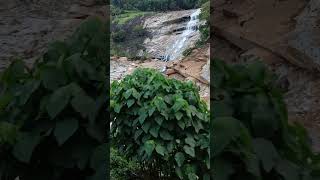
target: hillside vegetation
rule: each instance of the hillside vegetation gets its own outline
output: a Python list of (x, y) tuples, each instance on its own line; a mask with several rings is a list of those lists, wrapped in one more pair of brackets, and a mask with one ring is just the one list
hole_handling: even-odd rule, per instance
[(0, 107), (0, 179), (11, 180), (17, 177), (24, 180), (56, 180), (60, 179), (95, 180), (102, 179), (107, 176), (106, 168), (108, 164), (107, 159), (108, 149), (105, 140), (107, 136), (105, 126), (108, 120), (107, 107), (108, 85), (106, 79), (108, 50), (107, 41), (107, 25), (97, 18), (90, 18), (81, 25), (70, 38), (65, 41), (58, 41), (51, 43), (48, 50), (35, 64), (33, 68), (27, 68), (22, 60), (15, 60), (5, 71), (1, 72), (0, 81), (1, 88)]
[(281, 90), (275, 83), (276, 78), (260, 61), (244, 65), (228, 65), (218, 59), (214, 59), (213, 64), (213, 69), (214, 77), (213, 81), (214, 99), (212, 107), (211, 134), (211, 163), (213, 179), (222, 180), (226, 180), (230, 179), (235, 180), (307, 180), (318, 180), (320, 176), (320, 163), (319, 154), (315, 154), (311, 151), (311, 147), (308, 135), (305, 129), (299, 124), (292, 124), (288, 122), (288, 116)]

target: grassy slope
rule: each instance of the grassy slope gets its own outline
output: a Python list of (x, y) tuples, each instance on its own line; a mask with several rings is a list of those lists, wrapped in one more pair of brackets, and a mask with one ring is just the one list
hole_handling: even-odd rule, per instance
[(127, 11), (123, 11), (125, 12), (119, 15), (114, 17), (113, 22), (114, 23), (122, 25), (135, 18), (141, 16), (143, 16), (150, 13), (151, 12), (146, 12), (130, 10), (125, 10)]

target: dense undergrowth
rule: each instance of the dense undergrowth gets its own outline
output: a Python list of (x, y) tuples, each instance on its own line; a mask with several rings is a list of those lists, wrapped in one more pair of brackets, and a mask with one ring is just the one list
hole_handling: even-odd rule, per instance
[(106, 135), (107, 105), (107, 82), (106, 78), (107, 66), (106, 62), (108, 49), (107, 44), (107, 25), (97, 18), (91, 18), (84, 22), (69, 39), (64, 42), (58, 41), (51, 44), (47, 52), (35, 63), (33, 69), (26, 68), (22, 60), (15, 60), (0, 76), (1, 93), (0, 104), (0, 180), (11, 180), (17, 177), (24, 180), (40, 180), (73, 179), (82, 180), (104, 179), (107, 175), (106, 166), (107, 146), (105, 142)]
[(137, 69), (132, 75), (128, 75), (122, 81), (114, 81), (111, 86), (111, 118), (112, 126), (111, 130), (112, 142), (115, 148), (119, 150), (121, 154), (131, 159), (137, 160), (142, 167), (140, 177), (140, 179), (185, 179), (194, 180), (198, 178), (206, 180), (209, 180), (209, 170), (210, 166), (209, 161), (209, 114), (206, 103), (200, 99), (199, 92), (196, 86), (191, 82), (183, 82), (178, 80), (166, 78), (161, 73), (151, 69)]
[(215, 180), (226, 180), (230, 179), (235, 180), (312, 180), (320, 179), (320, 156), (311, 151), (309, 138), (304, 128), (298, 124), (289, 124), (286, 107), (281, 93), (274, 83), (276, 78), (262, 64), (258, 62), (246, 65), (227, 65), (221, 61), (217, 60), (213, 60), (213, 92), (214, 96), (212, 108), (211, 133), (211, 170)]
[(175, 10), (194, 9), (199, 7), (205, 2), (209, 0), (132, 0), (128, 1), (118, 0), (112, 0), (111, 3), (113, 6), (112, 8), (117, 12), (121, 11), (122, 10), (130, 10), (151, 11), (170, 11)]
[(139, 180), (139, 176), (142, 172), (141, 171), (141, 166), (137, 161), (131, 160), (120, 154), (115, 148), (111, 148), (110, 157), (110, 167), (112, 167), (110, 174), (111, 180)]

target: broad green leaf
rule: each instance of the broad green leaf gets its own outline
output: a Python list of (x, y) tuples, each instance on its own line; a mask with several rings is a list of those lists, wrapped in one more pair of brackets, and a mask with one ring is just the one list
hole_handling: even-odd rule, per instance
[(183, 164), (185, 160), (185, 157), (183, 153), (181, 152), (179, 152), (175, 154), (175, 159), (179, 167), (181, 167)]
[(114, 111), (117, 113), (119, 113), (122, 107), (120, 104), (115, 104), (114, 107)]
[(135, 100), (133, 99), (131, 99), (127, 101), (127, 105), (129, 109), (135, 102)]
[(194, 173), (189, 173), (188, 175), (188, 179), (191, 180), (197, 180), (198, 178), (198, 176)]
[(183, 114), (180, 112), (176, 112), (175, 115), (176, 119), (179, 120), (183, 117)]
[(102, 79), (101, 75), (97, 73), (97, 72), (91, 63), (89, 63), (86, 59), (82, 58), (80, 53), (76, 53), (74, 54), (68, 58), (68, 61), (70, 61), (78, 74), (83, 80), (87, 79), (91, 80), (95, 80), (97, 81)]
[(56, 89), (60, 86), (65, 84), (67, 81), (66, 76), (62, 70), (55, 68), (57, 67), (51, 66), (43, 66), (45, 67), (41, 67), (40, 72), (40, 77), (43, 84), (45, 88), (52, 90)]
[(140, 129), (136, 131), (134, 137), (135, 140), (137, 140), (137, 139), (143, 132), (144, 131)]
[(189, 137), (185, 138), (186, 145), (187, 144), (191, 146), (191, 147), (195, 147), (196, 146), (196, 142), (195, 142), (194, 138), (190, 137)]
[(157, 144), (156, 148), (156, 152), (161, 155), (164, 156), (166, 148), (165, 150), (165, 147), (161, 146), (163, 145)]
[(270, 172), (272, 169), (276, 164), (279, 159), (279, 154), (278, 154), (276, 149), (272, 143), (271, 142), (261, 138), (258, 138), (253, 140), (253, 145), (255, 152), (260, 160), (262, 161), (263, 168), (264, 168), (266, 172)]
[(173, 150), (174, 148), (174, 143), (173, 142), (169, 142), (168, 144), (167, 142), (167, 149), (170, 154)]
[(185, 123), (182, 121), (178, 121), (177, 123), (180, 128), (184, 130), (185, 127)]
[(196, 121), (192, 120), (191, 122), (197, 134), (198, 133), (199, 133), (200, 130), (205, 128), (203, 126), (201, 122), (202, 121)]
[(147, 117), (148, 116), (146, 112), (141, 112), (143, 113), (140, 113), (139, 117), (139, 121), (141, 125), (142, 125)]
[[(23, 86), (22, 93), (19, 97), (20, 105), (25, 105), (25, 104), (29, 99), (34, 92), (39, 88), (40, 84), (41, 83), (37, 80), (31, 80), (29, 81)], [(0, 107), (1, 109), (1, 105)]]
[(77, 94), (74, 98), (73, 97), (71, 103), (73, 108), (82, 115), (83, 118), (89, 118), (91, 122), (93, 122), (95, 118), (96, 112), (96, 104), (94, 100), (90, 97), (86, 95)]
[(143, 131), (146, 133), (148, 133), (149, 129), (150, 129), (151, 123), (149, 122), (145, 122), (142, 126)]
[(247, 171), (254, 175), (256, 177), (261, 177), (260, 167), (259, 162), (259, 160), (255, 154), (251, 153), (247, 153), (245, 159), (244, 157), (244, 161), (247, 167)]
[(268, 105), (269, 104), (268, 95), (263, 93), (260, 93), (256, 95), (256, 96), (257, 105), (253, 108), (252, 120), (251, 121), (254, 132), (254, 134), (258, 137), (263, 137), (267, 138), (271, 137), (278, 128), (280, 123), (278, 119), (274, 113), (273, 112), (273, 108)]
[(172, 108), (174, 112), (178, 112), (186, 103), (187, 102), (183, 99), (182, 98), (178, 98), (175, 102), (173, 106), (172, 107)]
[(35, 148), (40, 142), (41, 139), (40, 136), (33, 134), (31, 134), (26, 132), (22, 132), (18, 134), (17, 142), (14, 146), (13, 149), (13, 153), (14, 157), (18, 160), (22, 162), (29, 163), (30, 160), (32, 156), (32, 154)]
[(4, 121), (0, 121), (0, 146), (7, 143), (10, 144), (14, 144), (15, 141), (17, 137), (18, 133), (18, 126), (15, 125), (11, 123)]
[(155, 125), (155, 126), (152, 127), (149, 132), (150, 132), (151, 135), (156, 138), (158, 137), (158, 133), (159, 133), (160, 126)]
[(164, 120), (164, 118), (160, 116), (156, 116), (158, 117), (155, 117), (155, 121), (159, 124), (157, 125), (162, 125), (162, 123)]
[(144, 149), (148, 157), (150, 157), (151, 156), (153, 151), (154, 151), (155, 147), (155, 142), (153, 140), (149, 140), (145, 142), (144, 145)]
[(71, 95), (70, 86), (65, 86), (58, 89), (51, 95), (47, 105), (46, 108), (52, 120), (53, 119), (67, 106), (71, 97)]
[(165, 103), (163, 98), (158, 96), (156, 96), (153, 101), (154, 101), (154, 104), (157, 108), (159, 112), (161, 112), (166, 109), (167, 109), (167, 105)]
[(125, 99), (127, 99), (132, 95), (133, 91), (132, 89), (128, 89), (124, 94)]
[(0, 111), (6, 108), (7, 105), (11, 102), (14, 97), (11, 93), (7, 93), (5, 94), (1, 94), (0, 99)]
[(148, 111), (149, 116), (150, 118), (153, 114), (155, 110), (155, 107), (150, 107)]
[(175, 167), (175, 171), (179, 178), (182, 179), (183, 179), (183, 175), (182, 171), (180, 167)]
[(78, 124), (78, 120), (71, 118), (70, 119), (66, 119), (59, 121), (57, 121), (56, 126), (54, 130), (54, 134), (59, 145), (61, 145), (71, 137), (77, 130), (79, 125)]
[(213, 126), (212, 131), (214, 132), (213, 135), (212, 144), (214, 148), (214, 152), (213, 156), (215, 156), (222, 152), (227, 145), (234, 139), (240, 135), (240, 131), (242, 128), (240, 121), (237, 120), (231, 117), (220, 117), (222, 118), (217, 118), (213, 119), (212, 126)]
[(190, 155), (191, 157), (195, 157), (195, 152), (194, 147), (188, 146), (186, 144), (183, 148), (186, 154)]
[(300, 176), (299, 173), (298, 169), (299, 169), (296, 165), (291, 162), (290, 162), (286, 160), (280, 160), (276, 166), (277, 173), (278, 172), (283, 176), (284, 180), (297, 180), (301, 179), (298, 177)]
[(165, 140), (173, 140), (173, 137), (167, 130), (163, 129), (161, 130), (160, 131), (160, 137)]
[(138, 98), (139, 100), (141, 96), (139, 92), (134, 88), (132, 90), (132, 96), (138, 100)]

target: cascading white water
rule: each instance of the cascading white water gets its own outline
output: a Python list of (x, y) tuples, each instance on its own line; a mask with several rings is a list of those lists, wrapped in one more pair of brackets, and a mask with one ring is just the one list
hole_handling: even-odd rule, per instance
[(190, 21), (188, 22), (186, 27), (184, 31), (180, 34), (175, 42), (170, 46), (168, 48), (165, 55), (164, 60), (167, 61), (176, 59), (180, 57), (185, 49), (186, 42), (190, 36), (191, 35), (196, 31), (198, 30), (199, 26), (199, 16), (201, 12), (201, 9), (196, 9), (190, 16)]

